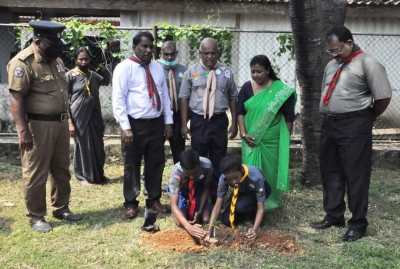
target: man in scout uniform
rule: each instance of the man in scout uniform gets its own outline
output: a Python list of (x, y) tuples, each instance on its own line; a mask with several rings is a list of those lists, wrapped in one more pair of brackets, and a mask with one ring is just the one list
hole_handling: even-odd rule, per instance
[(38, 232), (47, 232), (52, 230), (51, 226), (45, 221), (46, 209), (46, 181), (50, 174), (51, 203), (54, 217), (70, 221), (79, 221), (83, 218), (74, 214), (69, 210), (69, 202), (71, 189), (70, 185), (69, 158), (69, 135), (67, 118), (68, 102), (67, 89), (64, 64), (60, 58), (62, 41), (61, 35), (66, 26), (61, 24), (48, 21), (32, 21), (28, 24), (34, 29), (33, 43), (14, 57), (7, 66), (12, 114), (16, 123), (20, 145), (23, 175), (23, 189), (31, 227)]
[(173, 112), (173, 135), (168, 139), (169, 141), (174, 163), (175, 165), (179, 160), (179, 156), (185, 149), (185, 140), (181, 134), (181, 123), (180, 106), (178, 98), (179, 92), (181, 86), (183, 74), (188, 68), (185, 66), (178, 63), (176, 59), (179, 52), (176, 49), (176, 45), (171, 41), (166, 41), (161, 48), (162, 59), (161, 60), (161, 64), (164, 68), (164, 73), (169, 91), (170, 103), (171, 108)]
[(223, 200), (228, 190), (229, 186), (233, 187), (232, 195), (222, 215), (221, 222), (227, 226), (235, 227), (238, 223), (242, 222), (247, 218), (254, 221), (252, 228), (249, 229), (246, 235), (249, 239), (255, 239), (264, 215), (264, 203), (271, 193), (271, 188), (263, 175), (261, 170), (257, 167), (242, 164), (241, 156), (228, 156), (222, 159), (220, 166), (222, 173), (218, 186), (217, 199), (211, 215), (208, 234), (205, 240), (209, 239), (214, 227), (214, 223), (219, 215)]
[(334, 57), (327, 65), (324, 72), (320, 108), (323, 118), (321, 129), (320, 152), (320, 172), (323, 189), (323, 207), (326, 214), (322, 221), (310, 223), (311, 227), (318, 229), (326, 229), (333, 226), (344, 227), (346, 206), (344, 196), (347, 191), (348, 207), (353, 216), (347, 222), (348, 230), (342, 237), (342, 241), (356, 241), (364, 236), (368, 225), (367, 217), (369, 188), (370, 183), (372, 160), (372, 135), (373, 121), (385, 111), (391, 101), (392, 89), (384, 66), (372, 56), (365, 52), (355, 43), (351, 31), (343, 26), (336, 26), (327, 33), (326, 38), (328, 48), (327, 53)]
[(200, 45), (200, 62), (190, 67), (185, 73), (182, 80), (182, 85), (179, 94), (179, 98), (181, 98), (181, 117), (182, 123), (187, 123), (189, 112), (192, 112), (190, 119), (190, 132), (186, 124), (182, 124), (181, 135), (186, 139), (190, 139), (191, 134), (191, 147), (198, 152), (200, 156), (207, 157), (211, 160), (214, 169), (211, 190), (211, 200), (214, 204), (216, 197), (216, 192), (220, 173), (219, 164), (222, 158), (226, 156), (227, 148), (227, 140), (228, 118), (225, 111), (229, 108), (231, 113), (232, 119), (231, 127), (229, 129), (229, 138), (232, 139), (236, 137), (237, 133), (237, 125), (236, 108), (238, 91), (235, 83), (233, 74), (230, 69), (218, 61), (219, 55), (218, 45), (215, 39), (211, 38), (204, 38)]
[(207, 201), (209, 196), (213, 168), (211, 162), (206, 158), (200, 157), (196, 151), (190, 149), (185, 151), (180, 154), (180, 161), (173, 168), (170, 175), (170, 180), (166, 187), (168, 194), (170, 197), (171, 209), (176, 225), (185, 228), (193, 237), (204, 238), (205, 232), (199, 223), (208, 223), (209, 221), (212, 207)]

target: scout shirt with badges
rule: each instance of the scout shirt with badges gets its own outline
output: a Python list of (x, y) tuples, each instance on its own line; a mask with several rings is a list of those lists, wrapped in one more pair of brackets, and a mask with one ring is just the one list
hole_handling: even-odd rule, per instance
[(392, 94), (391, 86), (384, 66), (373, 57), (367, 53), (363, 52), (355, 58), (349, 63), (345, 64), (342, 70), (338, 81), (332, 93), (328, 106), (324, 105), (323, 100), (332, 79), (338, 69), (340, 64), (334, 59), (329, 62), (325, 69), (322, 84), (322, 93), (320, 103), (320, 112), (324, 114), (331, 113), (337, 114), (361, 110), (372, 107), (373, 101), (387, 98), (391, 98)]
[[(257, 202), (264, 203), (268, 197), (270, 195), (271, 191), (270, 187), (261, 171), (258, 167), (246, 165), (248, 168), (248, 175), (239, 185), (239, 194), (245, 194), (254, 193), (257, 198)], [(230, 185), (226, 179), (224, 174), (222, 174), (219, 180), (217, 192), (217, 198), (224, 198), (226, 195)]]
[[(182, 79), (185, 72), (188, 68), (186, 66), (179, 64), (177, 64), (173, 70), (173, 72), (175, 80), (176, 88), (178, 95), (179, 95), (180, 88), (182, 83)], [(168, 74), (169, 70), (165, 68), (164, 69), (164, 75), (166, 79), (166, 83), (169, 90), (169, 83)], [(178, 107), (180, 106), (180, 102), (178, 102)], [(168, 94), (169, 96), (169, 92), (168, 90)]]
[(68, 95), (65, 71), (65, 66), (60, 58), (52, 59), (47, 62), (36, 50), (33, 43), (30, 46), (19, 53), (10, 61), (7, 67), (9, 82), (9, 89), (19, 92), (25, 95), (24, 99), (26, 112), (31, 113), (45, 115), (53, 115), (63, 113), (68, 111)]
[[(203, 68), (199, 62), (189, 68), (185, 73), (182, 80), (182, 83), (179, 94), (179, 98), (186, 99), (190, 99), (189, 104), (189, 108), (195, 113), (199, 115), (204, 115), (203, 106), (203, 99), (209, 70)], [(217, 80), (216, 97), (215, 101), (214, 114), (218, 114), (226, 112), (229, 108), (230, 101), (236, 99), (238, 95), (237, 89), (232, 71), (222, 63), (219, 63), (215, 70)]]
[[(170, 175), (169, 190), (170, 194), (175, 195), (179, 194), (179, 189), (184, 189), (188, 190), (188, 179), (185, 175), (182, 168), (178, 162), (173, 168)], [(194, 178), (194, 183), (193, 188), (195, 189), (199, 186), (211, 182), (212, 178), (213, 168), (211, 162), (206, 158), (200, 156), (200, 166), (198, 172)]]

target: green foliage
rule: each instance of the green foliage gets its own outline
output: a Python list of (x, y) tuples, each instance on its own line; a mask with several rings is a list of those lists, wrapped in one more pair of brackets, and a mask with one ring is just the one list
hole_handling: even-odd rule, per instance
[[(167, 37), (172, 37), (172, 41), (176, 42), (182, 40), (187, 40), (189, 47), (190, 59), (194, 60), (198, 58), (199, 45), (202, 39), (209, 37), (216, 39), (218, 44), (220, 54), (220, 58), (224, 59), (225, 64), (230, 65), (232, 62), (232, 46), (235, 35), (231, 33), (229, 29), (225, 28), (218, 28), (214, 25), (195, 25), (179, 27), (168, 23), (164, 22), (160, 24), (155, 24), (161, 29), (158, 33), (158, 38), (156, 41), (157, 46), (160, 47)], [(210, 16), (206, 19), (206, 23), (211, 17)]]
[(276, 38), (280, 45), (279, 50), (273, 53), (279, 57), (287, 53), (289, 53), (289, 60), (295, 60), (295, 52), (294, 43), (293, 34), (288, 33), (284, 33), (276, 37)]
[[(76, 18), (72, 18), (74, 19), (64, 22), (59, 22), (66, 26), (66, 29), (63, 33), (63, 38), (67, 44), (69, 44), (70, 55), (70, 59), (73, 60), (73, 53), (75, 49), (82, 46), (88, 48), (88, 42), (92, 42), (92, 45), (99, 48), (103, 54), (103, 56), (106, 60), (106, 64), (108, 59), (106, 56), (107, 46), (110, 41), (117, 40), (126, 40), (125, 37), (129, 36), (129, 32), (118, 32), (114, 26), (110, 22), (106, 21), (102, 21), (97, 24), (80, 22)], [(111, 52), (112, 56), (118, 59), (122, 59), (122, 55), (121, 52)], [(90, 35), (94, 38), (94, 42), (88, 40), (85, 36)]]

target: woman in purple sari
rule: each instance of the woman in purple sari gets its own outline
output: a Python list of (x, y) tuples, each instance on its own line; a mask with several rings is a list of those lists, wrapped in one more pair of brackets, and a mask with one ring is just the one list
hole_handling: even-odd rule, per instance
[(103, 184), (109, 181), (104, 175), (104, 169), (105, 155), (103, 138), (104, 132), (104, 127), (99, 96), (100, 85), (103, 78), (95, 72), (89, 70), (89, 52), (85, 47), (80, 47), (75, 51), (74, 55), (76, 67), (68, 72), (66, 76), (68, 88), (70, 109), (69, 128), (70, 133), (74, 138), (75, 145), (74, 148), (74, 158), (73, 162), (75, 177), (82, 184)]

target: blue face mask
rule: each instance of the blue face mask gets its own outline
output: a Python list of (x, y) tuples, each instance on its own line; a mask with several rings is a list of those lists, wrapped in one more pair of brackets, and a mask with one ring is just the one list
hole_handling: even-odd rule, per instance
[(167, 61), (163, 59), (162, 58), (161, 62), (164, 66), (171, 67), (175, 66), (178, 62), (175, 60), (171, 62)]

